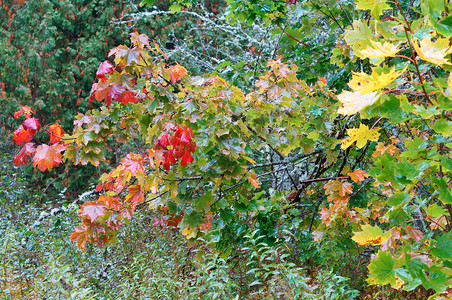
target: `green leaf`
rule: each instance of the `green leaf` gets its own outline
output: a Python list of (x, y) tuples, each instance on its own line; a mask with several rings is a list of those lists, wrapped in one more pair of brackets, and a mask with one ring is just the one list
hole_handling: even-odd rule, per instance
[(448, 233), (444, 233), (439, 237), (437, 238), (436, 247), (432, 248), (433, 249), (431, 251), (433, 255), (438, 256), (444, 259), (448, 260), (452, 260), (452, 232), (446, 232)]
[(452, 134), (452, 122), (447, 120), (443, 118), (444, 119), (438, 119), (435, 123), (433, 127), (433, 130), (446, 136), (451, 136)]
[(452, 196), (449, 191), (447, 185), (447, 184), (444, 179), (445, 178), (431, 178), (432, 182), (434, 185), (435, 190), (439, 193), (439, 199), (445, 204), (452, 204)]
[(398, 192), (393, 195), (393, 196), (389, 198), (388, 203), (389, 205), (394, 206), (394, 207), (407, 202), (411, 199), (411, 195), (410, 195), (407, 193), (402, 192)]
[(371, 10), (371, 15), (377, 20), (379, 20), (379, 18), (383, 11), (386, 10), (391, 9), (391, 7), (386, 1), (380, 0), (356, 0), (356, 7), (357, 9), (366, 10)]
[(447, 212), (445, 208), (438, 206), (436, 203), (431, 205), (425, 210), (430, 218), (438, 218), (446, 214)]
[(210, 206), (214, 201), (213, 195), (211, 190), (204, 195), (195, 199), (194, 200), (194, 209), (199, 212), (203, 212), (202, 211), (206, 212), (210, 211)]
[(370, 285), (374, 285), (378, 284), (380, 285), (384, 285), (388, 284), (395, 285), (395, 273), (394, 269), (395, 265), (395, 261), (389, 252), (379, 251), (377, 258), (372, 260), (368, 267), (369, 271), (369, 275), (367, 281)]

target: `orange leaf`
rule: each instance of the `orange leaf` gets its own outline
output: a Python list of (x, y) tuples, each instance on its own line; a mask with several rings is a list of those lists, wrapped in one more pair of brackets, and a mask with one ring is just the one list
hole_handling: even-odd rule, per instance
[(20, 125), (18, 129), (13, 133), (13, 142), (18, 145), (20, 145), (24, 143), (24, 142), (28, 143), (32, 139), (33, 135), (28, 131), (24, 129), (23, 125)]
[(75, 228), (75, 231), (70, 234), (70, 240), (72, 241), (76, 241), (77, 239), (77, 246), (81, 251), (82, 247), (85, 252), (86, 250), (86, 243), (88, 240), (88, 238), (84, 228), (81, 226)]
[(144, 194), (142, 189), (140, 185), (136, 184), (128, 187), (129, 193), (126, 197), (125, 200), (128, 202), (132, 202), (132, 209), (134, 209), (138, 203), (144, 200)]
[(324, 185), (325, 193), (327, 195), (332, 195), (334, 191), (338, 191), (341, 197), (345, 197), (348, 194), (352, 194), (353, 190), (352, 188), (352, 184), (348, 182), (342, 182), (338, 180), (333, 180), (335, 181), (331, 181)]
[(171, 81), (173, 84), (175, 83), (181, 78), (185, 77), (187, 73), (187, 70), (183, 67), (179, 65), (175, 65), (170, 67), (169, 70)]
[(37, 147), (35, 154), (33, 158), (33, 165), (35, 169), (37, 168), (42, 171), (48, 170), (62, 162), (62, 157), (61, 152), (65, 150), (65, 146), (61, 145), (62, 144), (57, 144), (50, 146), (43, 144)]
[(22, 163), (26, 165), (27, 163), (27, 159), (26, 161), (27, 156), (30, 156), (35, 152), (34, 143), (26, 143), (21, 150), (16, 156), (14, 159), (14, 163), (17, 167), (18, 166)]
[(49, 126), (50, 137), (50, 141), (53, 145), (54, 144), (59, 142), (61, 137), (63, 137), (65, 133), (60, 125), (55, 123)]
[(253, 187), (259, 188), (261, 185), (257, 179), (257, 178), (256, 174), (251, 172), (252, 173), (249, 173), (248, 177), (248, 181), (250, 182)]
[(366, 178), (370, 176), (364, 171), (359, 169), (356, 170), (352, 172), (346, 174), (349, 176), (350, 176), (351, 179), (358, 184), (359, 184)]

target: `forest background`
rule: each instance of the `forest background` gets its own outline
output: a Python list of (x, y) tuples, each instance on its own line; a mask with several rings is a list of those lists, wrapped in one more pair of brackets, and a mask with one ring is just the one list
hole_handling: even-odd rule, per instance
[(21, 0), (0, 2), (0, 97), (3, 108), (0, 124), (0, 296), (5, 299), (449, 299), (452, 294), (452, 204), (451, 185), (452, 85), (452, 27), (451, 4), (446, 0), (352, 0), (330, 1), (216, 0), (194, 1)]

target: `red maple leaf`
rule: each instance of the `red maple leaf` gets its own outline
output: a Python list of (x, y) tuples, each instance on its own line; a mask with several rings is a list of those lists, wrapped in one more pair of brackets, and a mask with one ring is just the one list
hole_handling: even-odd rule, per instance
[(27, 131), (28, 131), (33, 135), (38, 131), (40, 130), (41, 126), (39, 120), (33, 117), (34, 118), (27, 118), (27, 120), (25, 120), (23, 124), (23, 128)]
[(189, 163), (191, 163), (193, 162), (193, 158), (190, 153), (188, 149), (185, 149), (181, 158), (181, 166), (185, 166)]
[(108, 74), (113, 72), (114, 71), (114, 67), (110, 62), (106, 60), (100, 64), (98, 69), (96, 73), (96, 77), (99, 78), (105, 78), (105, 74)]
[(21, 150), (15, 157), (14, 159), (14, 163), (17, 167), (18, 166), (22, 163), (26, 165), (27, 163), (27, 157), (32, 155), (35, 152), (34, 143), (26, 143)]
[(132, 202), (132, 209), (134, 209), (138, 203), (144, 200), (144, 194), (142, 189), (140, 185), (136, 184), (128, 187), (129, 193), (126, 197), (125, 200), (128, 202)]
[(95, 99), (100, 101), (104, 99), (105, 99), (105, 105), (110, 106), (112, 102), (112, 100), (122, 97), (123, 92), (125, 92), (125, 87), (121, 86), (122, 85), (114, 84), (110, 85), (109, 83), (105, 82), (101, 82), (96, 85), (97, 90), (95, 92)]
[(48, 131), (49, 129), (50, 135), (50, 142), (53, 144), (55, 144), (59, 142), (61, 137), (63, 137), (65, 133), (61, 126), (61, 125), (55, 123), (55, 124), (50, 125)]
[(82, 216), (87, 216), (90, 218), (91, 222), (94, 222), (99, 216), (103, 216), (105, 213), (106, 207), (103, 203), (93, 202), (95, 201), (91, 201), (81, 205), (81, 209), (78, 215), (84, 217)]
[(48, 170), (62, 162), (62, 157), (61, 152), (65, 150), (65, 146), (61, 144), (55, 144), (50, 146), (43, 144), (38, 146), (35, 152), (33, 159), (33, 165), (35, 169), (37, 168), (42, 171)]
[(119, 96), (116, 100), (116, 101), (124, 104), (133, 103), (138, 103), (139, 101), (139, 99), (135, 97), (135, 93), (131, 91), (125, 91), (124, 93)]
[(28, 143), (32, 139), (33, 135), (28, 131), (24, 129), (23, 125), (20, 125), (18, 129), (13, 133), (13, 142), (18, 145), (20, 145), (24, 143), (24, 142)]

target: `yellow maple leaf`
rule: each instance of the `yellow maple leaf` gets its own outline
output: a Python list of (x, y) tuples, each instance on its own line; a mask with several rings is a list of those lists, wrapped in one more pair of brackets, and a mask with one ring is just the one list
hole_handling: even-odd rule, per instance
[(387, 236), (383, 234), (382, 230), (377, 226), (373, 226), (369, 224), (367, 224), (362, 226), (362, 231), (358, 232), (354, 232), (354, 236), (352, 238), (359, 246), (374, 245), (379, 245), (385, 242), (388, 238)]
[(342, 103), (342, 107), (338, 111), (339, 114), (348, 115), (352, 115), (360, 111), (364, 108), (372, 104), (378, 100), (380, 96), (378, 92), (372, 92), (364, 94), (357, 92), (344, 91), (339, 95), (337, 96), (338, 100)]
[(395, 79), (405, 72), (406, 68), (398, 72), (394, 68), (390, 70), (387, 68), (377, 68), (373, 68), (371, 76), (363, 72), (357, 73), (353, 73), (352, 80), (347, 85), (355, 92), (359, 92), (360, 94), (364, 94), (379, 90), (385, 88), (391, 84)]
[(385, 41), (383, 44), (380, 42), (371, 41), (371, 46), (367, 47), (367, 48), (360, 51), (362, 59), (363, 58), (368, 58), (372, 59), (375, 58), (394, 57), (396, 53), (400, 51), (400, 50), (397, 45), (392, 44)]
[(422, 60), (427, 61), (440, 66), (444, 64), (452, 64), (445, 59), (446, 55), (452, 52), (449, 43), (449, 39), (443, 38), (438, 38), (433, 44), (429, 38), (425, 38), (419, 42), (419, 46), (415, 41), (413, 44), (416, 51), (419, 56)]
[(197, 234), (198, 230), (189, 226), (188, 226), (184, 228), (181, 233), (188, 239), (193, 238), (195, 238)]
[(367, 141), (377, 141), (380, 135), (378, 132), (379, 128), (369, 129), (369, 127), (368, 126), (364, 124), (360, 124), (359, 128), (353, 128), (347, 129), (348, 137), (342, 141), (341, 145), (341, 149), (346, 149), (352, 145), (355, 141), (357, 142), (356, 146), (359, 148), (363, 148), (366, 145)]

